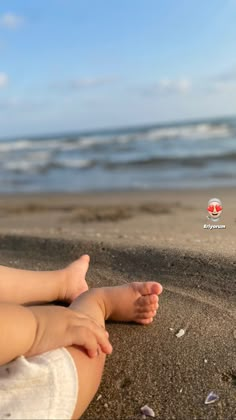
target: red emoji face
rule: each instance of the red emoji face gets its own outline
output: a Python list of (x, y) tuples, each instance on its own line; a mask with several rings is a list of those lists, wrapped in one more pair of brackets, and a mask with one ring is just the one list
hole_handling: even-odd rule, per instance
[(219, 219), (219, 218), (221, 214), (223, 209), (221, 201), (218, 199), (210, 199), (208, 203), (208, 208), (207, 208), (209, 215), (212, 220)]

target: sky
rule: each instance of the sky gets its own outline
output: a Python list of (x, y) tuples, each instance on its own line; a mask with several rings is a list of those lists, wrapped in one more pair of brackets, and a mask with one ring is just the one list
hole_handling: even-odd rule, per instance
[(0, 137), (10, 136), (35, 135), (137, 125), (232, 115), (236, 115), (236, 0), (66, 0), (43, 0), (36, 2), (29, 0), (9, 0), (0, 4)]

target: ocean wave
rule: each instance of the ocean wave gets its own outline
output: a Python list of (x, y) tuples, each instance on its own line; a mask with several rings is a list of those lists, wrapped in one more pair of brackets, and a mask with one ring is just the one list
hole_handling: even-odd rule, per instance
[(102, 134), (95, 133), (91, 135), (79, 135), (50, 138), (45, 137), (39, 138), (18, 139), (9, 141), (3, 140), (0, 141), (0, 153), (8, 153), (13, 151), (42, 150), (62, 151), (85, 150), (98, 150), (109, 149), (121, 145), (126, 145), (142, 141), (156, 142), (170, 140), (181, 140), (198, 141), (206, 139), (222, 139), (236, 136), (236, 128), (235, 124), (223, 122), (221, 123), (202, 123), (169, 125), (163, 126), (157, 126), (142, 128), (136, 128), (125, 131), (114, 130), (113, 132)]
[(93, 160), (77, 159), (62, 159), (64, 160), (59, 160), (52, 163), (53, 167), (67, 168), (84, 169), (93, 167), (97, 163)]
[(113, 169), (117, 169), (148, 166), (152, 167), (155, 166), (163, 166), (167, 165), (198, 167), (205, 166), (208, 162), (217, 161), (236, 161), (236, 153), (228, 153), (226, 154), (214, 154), (202, 156), (197, 156), (193, 157), (189, 156), (169, 157), (152, 157), (141, 159), (128, 160), (123, 162), (119, 160), (115, 161), (115, 160), (108, 162), (104, 163), (104, 167), (111, 170)]
[(54, 169), (61, 169), (65, 168), (78, 169), (85, 169), (93, 167), (95, 164), (95, 162), (90, 160), (75, 159), (73, 160), (66, 159), (60, 160), (53, 160), (51, 161), (47, 159), (38, 160), (37, 161), (33, 160), (9, 161), (3, 162), (3, 169), (7, 171), (13, 172), (17, 172), (28, 173), (28, 172), (35, 173), (44, 173)]
[(199, 125), (182, 126), (168, 127), (160, 129), (156, 129), (150, 130), (147, 134), (147, 140), (156, 141), (162, 139), (180, 139), (199, 140), (204, 139), (228, 137), (232, 135), (232, 131), (230, 127), (225, 124), (220, 125), (216, 126), (209, 124), (197, 124)]
[(126, 144), (139, 141), (162, 141), (168, 139), (182, 139), (195, 140), (212, 139), (227, 138), (233, 135), (234, 131), (231, 126), (224, 124), (215, 125), (213, 124), (205, 124), (201, 123), (201, 124), (169, 126), (152, 128), (144, 130), (138, 130), (126, 134), (122, 133), (122, 134), (117, 133), (106, 137), (98, 136), (91, 136), (78, 139), (78, 148), (88, 149), (107, 146), (110, 144), (114, 145), (117, 144)]
[(0, 141), (0, 153), (5, 152), (5, 153), (17, 151), (43, 150), (60, 150), (61, 144), (62, 146), (64, 141), (66, 145), (67, 139), (63, 139), (57, 138), (59, 139), (46, 139), (36, 140), (34, 139), (22, 140)]

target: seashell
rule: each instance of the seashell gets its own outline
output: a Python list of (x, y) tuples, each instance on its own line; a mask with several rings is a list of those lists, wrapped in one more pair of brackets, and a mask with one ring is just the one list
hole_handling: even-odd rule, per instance
[(185, 330), (184, 329), (180, 329), (176, 335), (177, 339), (178, 338), (182, 337), (185, 333)]
[(219, 396), (212, 391), (208, 394), (208, 395), (205, 401), (205, 404), (210, 404), (215, 402), (219, 400)]
[(140, 409), (143, 415), (144, 414), (145, 416), (154, 417), (155, 417), (155, 414), (152, 408), (151, 408), (147, 405), (144, 406)]

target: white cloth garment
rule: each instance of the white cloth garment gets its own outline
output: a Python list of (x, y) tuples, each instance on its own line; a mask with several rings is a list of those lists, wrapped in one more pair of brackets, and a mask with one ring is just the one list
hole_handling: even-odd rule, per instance
[(71, 419), (76, 405), (78, 390), (78, 380), (76, 368), (73, 360), (69, 352), (65, 349), (61, 348), (41, 355), (28, 358), (22, 356), (7, 364), (0, 367), (0, 419), (28, 420), (40, 419), (44, 420)]

